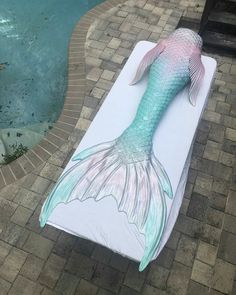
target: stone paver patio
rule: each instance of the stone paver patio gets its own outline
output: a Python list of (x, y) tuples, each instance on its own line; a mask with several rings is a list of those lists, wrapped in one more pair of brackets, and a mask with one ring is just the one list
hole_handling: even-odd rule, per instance
[(197, 132), (186, 191), (178, 220), (170, 239), (159, 257), (146, 271), (139, 273), (136, 264), (94, 243), (67, 234), (49, 226), (41, 230), (38, 223), (39, 213), (44, 200), (62, 171), (99, 108), (135, 45), (140, 40), (158, 41), (174, 30), (181, 16), (186, 15), (193, 18), (200, 18), (205, 1), (181, 0), (157, 1), (153, 0), (121, 1), (111, 0), (105, 2), (84, 16), (76, 27), (71, 40), (69, 54), (69, 82), (67, 96), (63, 114), (45, 141), (14, 163), (3, 168), (0, 172), (0, 247), (0, 295), (62, 294), (99, 295), (119, 294), (124, 295), (134, 295), (139, 294), (152, 295), (156, 294), (189, 295), (206, 295), (236, 294), (235, 268), (236, 262), (236, 166), (235, 162), (236, 146), (236, 58), (208, 54), (217, 59), (218, 69), (215, 82), (204, 115)]

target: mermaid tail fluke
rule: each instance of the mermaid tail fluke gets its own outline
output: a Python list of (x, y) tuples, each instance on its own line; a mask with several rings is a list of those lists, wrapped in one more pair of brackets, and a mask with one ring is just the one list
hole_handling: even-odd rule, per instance
[[(39, 217), (41, 227), (44, 227), (54, 208), (60, 203), (67, 203), (72, 200), (76, 198), (80, 200), (84, 200), (85, 189), (86, 185), (91, 184), (91, 175), (94, 171), (98, 173), (100, 171), (101, 167), (108, 163), (110, 159), (109, 154), (113, 145), (113, 142), (108, 142), (88, 148), (72, 158), (73, 161), (77, 161), (77, 163), (71, 167), (61, 175), (54, 188), (50, 194), (47, 198), (41, 210), (40, 219)], [(75, 196), (76, 188), (79, 188), (79, 194)]]
[(108, 143), (100, 144), (86, 150), (73, 157), (73, 160), (77, 162), (71, 167), (61, 176), (56, 185), (44, 204), (40, 217), (40, 223), (42, 227), (45, 225), (54, 208), (60, 203), (67, 203), (75, 199), (83, 201), (89, 198), (93, 198), (97, 201), (105, 197), (110, 196), (114, 197), (117, 203), (118, 211), (126, 213), (129, 223), (135, 224), (140, 232), (144, 234), (146, 239), (145, 251), (140, 266), (140, 270), (143, 270), (151, 260), (158, 248), (166, 221), (166, 207), (165, 194), (172, 199), (172, 194), (171, 185), (167, 175), (163, 168), (152, 152), (150, 157), (142, 161), (127, 163), (117, 151), (117, 140)]
[[(145, 235), (145, 247), (144, 254), (140, 263), (139, 269), (140, 271), (144, 270), (149, 263), (153, 258), (157, 252), (165, 228), (167, 216), (166, 196), (172, 199), (173, 195), (171, 184), (167, 175), (164, 169), (157, 159), (156, 159), (154, 154), (152, 152), (150, 160), (146, 161), (145, 165), (148, 178), (149, 182), (149, 207), (145, 209), (147, 210), (147, 215), (143, 218), (145, 218), (144, 227), (140, 229)], [(139, 194), (139, 197), (142, 201), (142, 194)]]

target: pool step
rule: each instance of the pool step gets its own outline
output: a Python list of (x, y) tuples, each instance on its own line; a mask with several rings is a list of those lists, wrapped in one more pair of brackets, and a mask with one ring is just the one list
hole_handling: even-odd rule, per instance
[(202, 36), (204, 43), (204, 48), (206, 51), (210, 51), (209, 50), (214, 53), (221, 52), (225, 52), (236, 55), (236, 36), (228, 35), (216, 32), (209, 31), (205, 31), (202, 35)]
[(204, 27), (201, 27), (201, 34), (203, 39), (204, 47), (207, 51), (216, 52), (230, 54), (236, 54), (236, 1), (220, 0), (215, 0), (214, 4), (208, 13), (207, 21), (205, 23)]
[(206, 25), (207, 30), (221, 33), (225, 33), (229, 34), (236, 35), (236, 14), (228, 12), (213, 11), (210, 15), (209, 17), (207, 27)]
[[(21, 146), (23, 148), (31, 149), (36, 144), (42, 140), (49, 128), (50, 124), (48, 123), (38, 123), (40, 124), (35, 124), (29, 125), (25, 127), (19, 128), (11, 128), (1, 129), (0, 132), (0, 152), (2, 152), (2, 155), (8, 155), (13, 154), (17, 147)], [(4, 157), (0, 155), (0, 164), (4, 163)]]
[(6, 153), (6, 149), (4, 143), (0, 137), (0, 164), (4, 162), (4, 156)]

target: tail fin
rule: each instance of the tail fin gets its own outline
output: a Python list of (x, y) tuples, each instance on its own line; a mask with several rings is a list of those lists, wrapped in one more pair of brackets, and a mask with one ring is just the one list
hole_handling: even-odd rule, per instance
[(89, 198), (93, 198), (99, 200), (106, 196), (112, 195), (115, 199), (120, 212), (125, 212), (130, 223), (134, 223), (137, 227), (139, 231), (145, 235), (146, 243), (143, 257), (138, 270), (142, 271), (152, 259), (158, 248), (166, 222), (166, 203), (165, 196), (172, 198), (172, 191), (170, 182), (164, 169), (152, 153), (149, 159), (144, 161), (129, 163), (125, 163), (121, 157), (116, 151), (116, 141), (112, 141), (104, 144), (98, 145), (84, 151), (73, 158), (77, 163), (67, 170), (60, 178), (55, 187), (45, 202), (42, 209), (40, 217), (40, 224), (43, 227), (56, 205), (60, 203), (66, 203), (75, 199), (83, 201)]
[[(71, 160), (78, 162), (70, 168), (64, 173), (61, 176), (57, 182), (54, 188), (44, 203), (41, 210), (40, 219), (40, 223), (41, 227), (44, 227), (54, 208), (60, 203), (67, 203), (71, 201), (76, 198), (83, 200), (86, 186), (92, 183), (91, 180), (92, 174), (97, 174), (101, 171), (102, 167), (107, 166), (112, 157), (111, 155), (114, 142), (109, 142), (94, 146), (81, 152)], [(78, 187), (79, 194), (75, 195)]]
[(165, 40), (163, 40), (159, 43), (153, 48), (146, 53), (141, 61), (139, 65), (135, 76), (133, 80), (130, 84), (131, 85), (133, 85), (140, 81), (143, 76), (148, 70), (156, 58), (162, 53), (165, 48)]

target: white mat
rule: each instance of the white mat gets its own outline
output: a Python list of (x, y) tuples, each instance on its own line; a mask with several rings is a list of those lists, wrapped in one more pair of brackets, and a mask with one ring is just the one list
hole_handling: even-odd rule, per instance
[[(202, 56), (202, 60), (205, 67), (205, 75), (203, 84), (199, 93), (196, 106), (194, 107), (189, 103), (188, 96), (188, 89), (184, 90), (177, 96), (169, 107), (158, 127), (154, 137), (154, 151), (156, 156), (165, 168), (169, 176), (175, 196), (173, 201), (167, 199), (167, 214), (169, 214), (168, 222), (157, 255), (163, 247), (168, 239), (177, 217), (182, 200), (185, 187), (195, 133), (203, 111), (210, 89), (216, 67), (216, 61), (208, 57)], [(53, 226), (73, 234), (93, 241), (134, 260), (140, 261), (144, 251), (145, 240), (143, 235), (139, 233), (135, 225), (129, 224), (124, 213), (118, 213), (115, 200), (111, 197), (107, 197), (98, 202), (90, 199), (83, 202), (75, 200), (67, 204), (59, 204), (54, 210), (47, 223)], [(137, 44), (102, 106), (93, 121), (80, 144), (74, 154), (96, 144), (109, 141), (119, 136), (122, 132), (131, 122), (135, 115), (138, 105), (147, 85), (147, 76), (135, 86), (129, 86), (129, 82), (132, 81), (138, 65), (144, 54), (156, 44), (150, 42), (142, 41)], [(70, 161), (65, 169), (67, 170), (74, 163)]]

